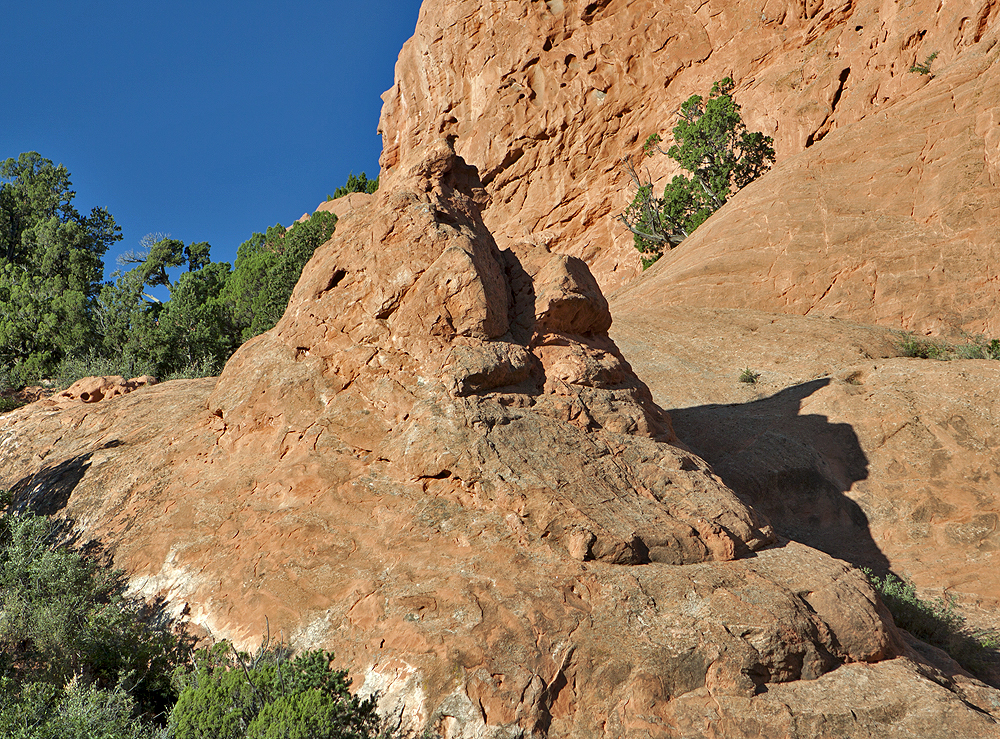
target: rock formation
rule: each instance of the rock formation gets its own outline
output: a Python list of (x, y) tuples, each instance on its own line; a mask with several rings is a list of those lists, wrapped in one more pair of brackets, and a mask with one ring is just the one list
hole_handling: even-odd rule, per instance
[[(842, 562), (794, 541), (774, 549), (770, 526), (717, 479), (699, 458), (674, 444), (670, 423), (609, 339), (608, 306), (583, 262), (526, 244), (500, 252), (478, 215), (483, 192), (475, 173), (443, 143), (398, 168), (368, 206), (342, 218), (334, 238), (316, 251), (279, 326), (241, 347), (219, 379), (164, 383), (94, 404), (27, 407), (2, 418), (0, 476), (14, 489), (16, 504), (71, 517), (82, 537), (104, 541), (140, 592), (162, 594), (210, 634), (253, 644), (267, 622), (297, 645), (331, 647), (354, 671), (363, 692), (379, 691), (383, 715), (401, 729), (430, 729), (447, 737), (748, 735), (761, 728), (816, 737), (832, 722), (857, 737), (877, 725), (884, 736), (901, 736), (948, 721), (949, 731), (982, 736), (995, 731), (993, 692), (940, 656), (928, 663), (896, 629), (861, 573)], [(891, 694), (891, 708), (871, 708), (860, 683)]]
[[(755, 253), (764, 237), (783, 239), (790, 233), (796, 254), (827, 253), (823, 234), (845, 233), (867, 222), (872, 233), (903, 225), (894, 251), (915, 237), (930, 250), (935, 243), (950, 257), (951, 244), (963, 255), (987, 241), (995, 210), (959, 227), (948, 217), (938, 226), (927, 208), (936, 199), (935, 169), (949, 170), (941, 185), (959, 187), (952, 212), (957, 217), (983, 199), (984, 158), (997, 167), (996, 80), (967, 85), (951, 110), (949, 91), (970, 79), (963, 60), (972, 55), (975, 70), (991, 63), (998, 7), (992, 0), (946, 4), (924, 0), (904, 4), (874, 0), (768, 0), (762, 3), (676, 0), (538, 0), (513, 6), (493, 0), (426, 0), (413, 38), (405, 45), (396, 66), (396, 85), (383, 96), (384, 169), (391, 169), (402, 153), (443, 135), (455, 137), (457, 152), (479, 169), (492, 200), (483, 217), (501, 246), (526, 239), (587, 260), (606, 293), (637, 275), (641, 267), (629, 233), (615, 219), (632, 197), (621, 157), (640, 159), (641, 143), (654, 131), (669, 138), (680, 103), (728, 74), (738, 81), (736, 96), (749, 128), (774, 136), (779, 162), (807, 149), (810, 153), (784, 190), (799, 206), (821, 193), (849, 207), (842, 213), (831, 203), (818, 233), (795, 219), (814, 212), (797, 210), (769, 232), (758, 228), (786, 215), (781, 199), (763, 185), (753, 211), (759, 221), (748, 234), (735, 228), (715, 235), (728, 249)], [(921, 100), (933, 108), (925, 114), (909, 107), (921, 125), (917, 131), (894, 123), (896, 105), (924, 86), (931, 88)], [(865, 133), (844, 133), (833, 154), (820, 154), (814, 149), (828, 134), (867, 120)], [(661, 188), (673, 173), (671, 160), (664, 156), (643, 160)], [(724, 265), (737, 273), (750, 268), (766, 276), (771, 254)], [(936, 51), (932, 78), (906, 71)], [(863, 171), (887, 176), (865, 187), (863, 202), (846, 183), (868, 182)], [(811, 166), (829, 160), (829, 176), (810, 183)], [(870, 217), (889, 198), (889, 223)], [(773, 304), (780, 305), (781, 285), (775, 284)], [(818, 264), (804, 263), (806, 272), (819, 272)], [(839, 201), (830, 190), (850, 190)], [(827, 286), (815, 278), (819, 297)], [(958, 283), (965, 274), (944, 277)], [(927, 325), (918, 315), (914, 329)], [(886, 292), (907, 286), (883, 285)]]
[[(916, 376), (894, 354), (891, 336), (876, 328), (842, 327), (825, 319), (715, 311), (672, 313), (668, 261), (608, 303), (601, 292), (637, 272), (630, 241), (612, 222), (623, 184), (617, 160), (665, 122), (676, 103), (722, 76), (751, 66), (740, 91), (751, 126), (771, 131), (780, 117), (779, 151), (838, 152), (847, 130), (870, 132), (872, 100), (895, 110), (934, 98), (937, 84), (902, 70), (938, 47), (958, 90), (991, 121), (967, 69), (994, 70), (986, 48), (995, 7), (986, 2), (972, 14), (838, 2), (747, 4), (554, 0), (516, 4), (428, 1), (400, 60), (380, 125), (386, 142), (380, 191), (325, 205), (339, 216), (337, 231), (308, 264), (279, 325), (240, 348), (218, 379), (166, 382), (88, 404), (81, 396), (37, 403), (0, 417), (0, 485), (13, 489), (15, 506), (70, 518), (81, 538), (102, 541), (140, 593), (164, 596), (207, 636), (254, 647), (267, 625), (295, 646), (333, 649), (364, 694), (377, 692), (389, 727), (447, 737), (1000, 737), (1000, 691), (973, 679), (948, 657), (899, 630), (855, 563), (895, 568), (885, 555), (915, 558), (925, 542), (963, 541), (942, 558), (977, 547), (984, 567), (992, 563), (991, 503), (972, 480), (955, 503), (940, 492), (960, 477), (990, 480), (995, 437), (975, 448), (975, 430), (988, 427), (959, 396), (994, 378), (980, 363), (959, 378), (943, 370), (933, 378), (951, 389), (931, 411), (915, 397)], [(700, 320), (727, 324), (712, 341), (729, 365), (751, 350), (770, 399), (737, 385), (722, 401), (752, 400), (748, 408), (717, 407), (721, 383), (695, 330)], [(674, 408), (675, 427), (609, 335), (613, 314), (635, 317), (614, 331), (650, 372), (657, 400)], [(788, 346), (781, 332), (816, 336), (816, 353), (777, 367)], [(991, 202), (981, 187), (985, 164), (970, 168), (966, 205)], [(809, 169), (792, 158), (781, 172), (793, 188)], [(964, 111), (946, 135), (970, 139)], [(866, 515), (879, 542), (856, 538)], [(797, 475), (817, 484), (796, 489)], [(714, 459), (715, 472), (691, 447)]]
[(988, 39), (968, 50), (920, 90), (891, 107), (834, 132), (805, 152), (791, 158), (737, 195), (723, 210), (653, 268), (674, 305), (751, 308), (808, 315), (832, 315), (848, 320), (928, 333), (1000, 335), (1000, 311), (997, 307), (1000, 249), (996, 226), (1000, 219), (1000, 98), (1000, 60), (995, 28)]
[[(997, 522), (1000, 512), (997, 460), (1000, 456), (1000, 362), (993, 360), (937, 361), (898, 357), (897, 338), (889, 331), (826, 318), (779, 315), (729, 309), (701, 309), (658, 304), (655, 296), (663, 294), (655, 274), (614, 298), (615, 340), (648, 382), (658, 403), (669, 409), (679, 437), (707, 459), (725, 482), (770, 516), (779, 533), (879, 573), (890, 570), (914, 582), (928, 599), (945, 595), (957, 599), (961, 613), (981, 629), (1000, 629)], [(747, 365), (762, 373), (756, 385), (739, 383), (738, 376)]]

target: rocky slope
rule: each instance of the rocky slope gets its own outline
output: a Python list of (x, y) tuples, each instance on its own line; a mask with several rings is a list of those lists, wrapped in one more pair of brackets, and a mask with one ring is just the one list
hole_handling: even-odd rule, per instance
[(737, 195), (718, 215), (653, 268), (674, 305), (753, 308), (807, 315), (831, 315), (854, 321), (928, 333), (1000, 335), (1000, 311), (997, 307), (1000, 253), (996, 227), (1000, 216), (1000, 50), (995, 28), (987, 40), (965, 52), (924, 87), (901, 102), (830, 134), (814, 147), (781, 163), (776, 169)]
[[(979, 628), (1000, 628), (1000, 585), (997, 556), (1000, 477), (1000, 362), (990, 360), (937, 361), (899, 357), (895, 336), (884, 329), (828, 319), (726, 309), (700, 309), (657, 304), (658, 280), (652, 275), (614, 298), (614, 339), (649, 384), (658, 403), (669, 410), (679, 437), (706, 458), (723, 480), (769, 516), (781, 534), (877, 572), (891, 571), (916, 583), (927, 599), (946, 595), (957, 599), (961, 611)], [(746, 366), (762, 374), (753, 386), (737, 380)]]
[[(71, 518), (79, 535), (108, 545), (141, 593), (163, 595), (207, 635), (254, 646), (267, 624), (296, 645), (332, 648), (365, 693), (377, 692), (389, 726), (448, 737), (1000, 737), (1000, 691), (975, 681), (948, 657), (898, 630), (855, 563), (898, 572), (978, 598), (985, 620), (998, 593), (990, 572), (995, 545), (996, 367), (986, 362), (929, 366), (898, 358), (886, 330), (817, 318), (674, 305), (673, 286), (710, 303), (740, 292), (728, 286), (713, 293), (679, 267), (682, 254), (714, 253), (716, 241), (691, 241), (608, 303), (600, 290), (636, 274), (635, 253), (611, 217), (624, 201), (618, 159), (665, 122), (678, 102), (724, 74), (736, 74), (751, 125), (776, 131), (781, 156), (805, 149), (706, 225), (732, 223), (729, 240), (759, 238), (738, 204), (758, 196), (765, 225), (782, 206), (763, 199), (764, 183), (808, 192), (809, 158), (832, 163), (821, 180), (856, 187), (861, 164), (844, 169), (847, 131), (873, 133), (873, 104), (899, 111), (900, 132), (918, 125), (917, 103), (940, 111), (940, 89), (960, 91), (943, 143), (967, 142), (939, 171), (967, 173), (952, 215), (992, 207), (982, 165), (971, 153), (991, 136), (988, 99), (969, 69), (991, 80), (994, 6), (875, 3), (570, 2), (476, 3), (427, 0), (414, 37), (403, 50), (381, 123), (385, 144), (381, 190), (327, 205), (340, 216), (336, 234), (309, 262), (280, 325), (239, 349), (220, 377), (104, 392), (124, 384), (101, 381), (0, 417), (0, 485), (14, 489), (16, 505)], [(903, 71), (936, 48), (944, 72), (932, 81)], [(909, 237), (940, 229), (939, 249), (959, 243), (951, 214)], [(883, 235), (901, 226), (911, 182), (890, 208)], [(742, 292), (770, 309), (805, 313), (804, 288), (785, 306)], [(861, 309), (869, 294), (845, 289), (835, 312)], [(734, 380), (745, 364), (764, 373), (753, 389)], [(985, 115), (984, 134), (969, 135), (969, 110)], [(985, 243), (979, 226), (960, 231), (972, 249)], [(893, 303), (878, 302), (871, 321), (894, 315)], [(927, 297), (926, 317), (946, 305)], [(898, 278), (899, 302), (914, 285)], [(903, 161), (918, 150), (905, 135)]]

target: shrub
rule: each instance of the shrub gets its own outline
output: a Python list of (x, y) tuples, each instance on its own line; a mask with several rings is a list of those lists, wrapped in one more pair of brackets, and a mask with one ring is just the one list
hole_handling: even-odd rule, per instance
[(648, 267), (660, 257), (665, 249), (671, 248), (689, 235), (734, 194), (768, 170), (775, 160), (772, 138), (757, 132), (748, 132), (740, 114), (740, 107), (730, 95), (736, 85), (730, 77), (714, 83), (707, 100), (695, 94), (682, 104), (680, 112), (681, 119), (673, 129), (675, 144), (665, 151), (659, 146), (661, 138), (656, 132), (646, 139), (642, 150), (648, 157), (657, 152), (665, 153), (681, 165), (691, 176), (676, 175), (665, 188), (662, 199), (654, 196), (652, 182), (643, 182), (633, 166), (627, 165), (637, 191), (631, 203), (620, 218), (633, 234), (636, 248), (643, 254), (643, 267)]
[(897, 348), (902, 356), (914, 358), (935, 359), (944, 361), (958, 359), (987, 359), (1000, 360), (1000, 340), (994, 339), (988, 341), (982, 336), (975, 337), (962, 344), (953, 345), (943, 341), (918, 337), (910, 333), (898, 335)]
[(86, 354), (76, 354), (68, 356), (61, 361), (56, 374), (57, 386), (64, 389), (68, 387), (78, 380), (86, 377), (101, 376), (121, 376), (127, 379), (144, 375), (157, 375), (154, 363), (148, 359), (138, 357), (132, 352), (127, 350), (112, 356), (102, 356), (92, 349)]
[(936, 51), (928, 55), (924, 62), (911, 66), (908, 71), (912, 73), (917, 73), (923, 75), (931, 75), (931, 65), (940, 53)]
[(889, 610), (898, 626), (907, 630), (914, 636), (949, 653), (956, 661), (982, 679), (995, 683), (1000, 656), (997, 652), (1000, 636), (997, 632), (973, 629), (968, 626), (964, 617), (958, 612), (956, 599), (952, 597), (928, 601), (920, 598), (913, 583), (901, 579), (889, 572), (881, 578), (867, 568), (862, 569)]
[(176, 680), (181, 686), (180, 696), (170, 716), (169, 725), (176, 739), (360, 739), (376, 736), (377, 724), (374, 699), (360, 700), (350, 694), (347, 672), (331, 669), (333, 655), (319, 650), (306, 651), (290, 659), (288, 649), (262, 647), (254, 657), (234, 650), (224, 643), (196, 654), (194, 670), (178, 670)]
[(121, 684), (130, 692), (141, 710), (157, 713), (172, 701), (170, 678), (174, 667), (185, 659), (187, 642), (158, 617), (155, 608), (125, 595), (127, 583), (123, 573), (101, 564), (94, 555), (88, 556), (59, 543), (61, 529), (42, 516), (12, 514), (8, 509), (0, 521), (0, 675), (16, 684), (42, 683), (62, 688), (76, 678), (105, 689)]
[(743, 383), (754, 384), (758, 381), (761, 375), (747, 367), (742, 372), (739, 377), (739, 381)]

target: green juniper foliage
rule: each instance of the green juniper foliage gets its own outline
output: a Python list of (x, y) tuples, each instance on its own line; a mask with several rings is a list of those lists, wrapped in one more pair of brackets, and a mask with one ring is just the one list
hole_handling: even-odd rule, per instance
[[(102, 259), (110, 245), (120, 238), (120, 230), (105, 209), (95, 208), (86, 217), (75, 210), (68, 170), (32, 152), (0, 162), (0, 393), (0, 413), (16, 406), (9, 392), (56, 377), (63, 386), (81, 377), (94, 374), (153, 375), (160, 379), (216, 375), (236, 349), (245, 341), (273, 327), (282, 316), (301, 271), (317, 247), (332, 236), (337, 216), (322, 211), (288, 229), (279, 224), (252, 236), (240, 247), (235, 265), (211, 260), (211, 246), (205, 242), (185, 243), (166, 234), (150, 234), (140, 242), (141, 249), (118, 256), (120, 269), (104, 282)], [(379, 181), (352, 174), (337, 193), (374, 192)], [(167, 288), (169, 300), (154, 298), (152, 288)]]
[(194, 670), (178, 670), (177, 683), (182, 686), (178, 700), (171, 714), (169, 726), (175, 739), (365, 739), (376, 736), (378, 722), (374, 699), (361, 700), (349, 693), (350, 682), (346, 672), (332, 669), (333, 655), (319, 650), (308, 651), (290, 658), (287, 649), (262, 647), (254, 657), (234, 650), (224, 643), (196, 654)]
[(355, 176), (352, 171), (349, 176), (346, 185), (337, 188), (332, 196), (328, 196), (328, 200), (338, 199), (339, 198), (355, 192), (372, 194), (377, 190), (378, 186), (379, 176), (372, 180), (368, 180), (366, 173), (362, 172), (360, 176)]
[(633, 233), (636, 247), (643, 255), (644, 269), (656, 261), (662, 254), (688, 236), (735, 193), (767, 171), (775, 160), (772, 138), (757, 132), (748, 132), (740, 114), (740, 107), (730, 95), (736, 85), (730, 77), (714, 83), (708, 99), (695, 94), (682, 104), (679, 121), (673, 130), (674, 144), (665, 152), (659, 145), (662, 137), (654, 133), (644, 142), (643, 151), (649, 157), (658, 152), (665, 153), (677, 162), (690, 176), (678, 175), (665, 187), (662, 198), (656, 197), (651, 182), (643, 182), (634, 168), (629, 165), (630, 174), (637, 190), (632, 202), (619, 218)]
[(15, 739), (369, 739), (378, 733), (374, 699), (361, 700), (351, 695), (346, 671), (332, 669), (333, 654), (315, 650), (293, 655), (287, 647), (265, 645), (253, 656), (237, 652), (226, 641), (191, 655), (190, 640), (174, 631), (172, 622), (148, 604), (125, 595), (126, 577), (97, 558), (63, 544), (68, 531), (43, 517), (13, 511), (11, 495), (0, 494), (0, 662), (0, 737)]
[[(0, 517), (0, 735), (30, 738), (103, 736), (110, 738), (148, 736), (153, 727), (150, 718), (166, 711), (175, 699), (170, 675), (188, 656), (187, 640), (158, 615), (155, 607), (125, 595), (127, 583), (123, 573), (61, 543), (63, 530), (42, 516), (12, 513), (8, 495), (5, 512)], [(102, 734), (89, 734), (86, 726), (101, 726)]]
[(908, 72), (924, 75), (931, 75), (931, 65), (940, 53), (936, 51), (928, 55), (929, 56), (921, 63), (915, 64), (909, 68)]
[(104, 208), (93, 208), (89, 215), (81, 215), (72, 204), (75, 196), (66, 168), (40, 156), (37, 152), (28, 152), (0, 162), (0, 366), (5, 368), (13, 383), (22, 384), (50, 373), (62, 358), (91, 345), (93, 336), (91, 307), (101, 285), (104, 255), (111, 244), (120, 239), (120, 229)]

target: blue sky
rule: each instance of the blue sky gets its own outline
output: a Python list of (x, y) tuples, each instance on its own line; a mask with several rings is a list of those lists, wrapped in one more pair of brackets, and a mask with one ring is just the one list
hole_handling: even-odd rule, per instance
[(420, 0), (294, 0), (290, 3), (201, 1), (168, 3), (38, 0), (4, 3), (0, 23), (0, 160), (33, 150), (70, 170), (79, 211), (106, 206), (124, 233), (105, 260), (111, 271), (116, 253), (135, 248), (146, 233), (163, 231), (183, 241), (210, 241), (214, 261), (233, 261), (241, 241), (277, 222), (287, 225), (322, 201), (353, 172), (377, 175), (381, 140), (376, 133), (382, 93), (392, 85), (394, 65), (403, 42), (413, 34)]

